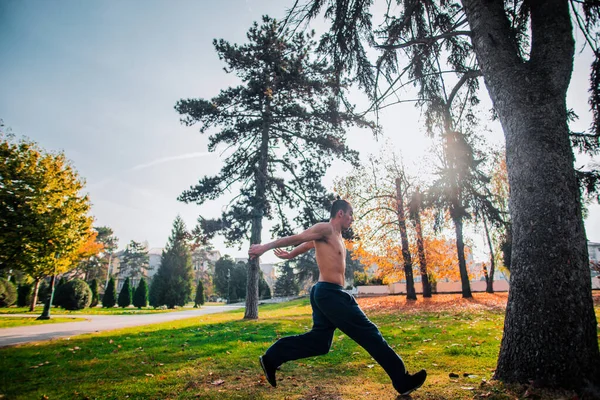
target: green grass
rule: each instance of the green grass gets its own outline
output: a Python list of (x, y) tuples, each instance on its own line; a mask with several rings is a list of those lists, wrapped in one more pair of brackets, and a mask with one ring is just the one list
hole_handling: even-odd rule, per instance
[[(69, 311), (58, 307), (52, 307), (50, 315), (127, 315), (148, 314), (172, 312), (188, 310), (193, 309), (190, 307), (180, 307), (173, 309), (155, 309), (151, 307), (147, 307), (139, 309), (135, 307), (131, 306), (127, 308), (114, 307), (112, 308), (104, 308), (100, 306), (92, 308), (87, 308), (80, 310)], [(20, 314), (41, 315), (44, 306), (38, 305), (33, 312), (29, 311), (29, 307), (16, 307), (0, 308), (0, 314)], [(224, 305), (224, 303), (207, 303), (202, 307)]]
[[(244, 322), (242, 310), (141, 327), (74, 337), (70, 339), (0, 349), (0, 393), (6, 399), (309, 399), (395, 399), (396, 395), (387, 376), (365, 351), (337, 330), (330, 354), (284, 364), (278, 372), (278, 388), (271, 388), (265, 381), (256, 359), (279, 337), (306, 332), (311, 326), (311, 312), (308, 300), (304, 299), (278, 305), (260, 306), (260, 320)], [(429, 376), (426, 385), (412, 395), (412, 399), (507, 399), (522, 398), (526, 389), (521, 386), (507, 387), (499, 383), (488, 383), (496, 364), (504, 319), (502, 311), (449, 312), (404, 314), (385, 311), (366, 312), (380, 328), (387, 341), (402, 356), (410, 371), (427, 368)], [(533, 396), (537, 399), (559, 398), (557, 394)], [(450, 378), (449, 373), (457, 374), (459, 378)]]
[(5, 328), (21, 326), (42, 325), (40, 324), (59, 323), (70, 322), (85, 321), (85, 318), (76, 318), (68, 317), (70, 318), (53, 317), (48, 320), (37, 320), (36, 317), (0, 317), (0, 328)]

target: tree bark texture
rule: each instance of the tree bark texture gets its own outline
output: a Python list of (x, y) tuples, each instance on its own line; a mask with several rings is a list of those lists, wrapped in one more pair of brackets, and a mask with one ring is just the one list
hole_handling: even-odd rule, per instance
[(420, 215), (420, 210), (418, 210), (414, 217), (414, 221), (417, 239), (417, 243), (419, 262), (421, 278), (422, 278), (423, 298), (431, 298), (432, 294), (431, 285), (429, 281), (424, 245), (421, 222)]
[[(265, 98), (265, 110), (263, 116), (263, 127), (261, 140), (259, 164), (255, 175), (256, 179), (256, 195), (253, 219), (252, 221), (251, 236), (250, 240), (251, 244), (260, 244), (262, 240), (261, 236), (262, 230), (262, 221), (266, 205), (266, 191), (268, 168), (269, 133), (271, 113), (270, 110), (269, 100)], [(250, 259), (248, 264), (247, 283), (245, 311), (244, 319), (258, 319), (259, 276), (260, 262), (260, 257), (255, 257), (254, 259)]]
[(402, 253), (404, 265), (404, 269), (406, 281), (407, 295), (408, 300), (417, 300), (414, 284), (412, 260), (409, 247), (406, 225), (405, 211), (401, 185), (401, 178), (396, 178), (395, 182), (396, 190), (397, 214), (401, 237)]
[(495, 260), (493, 246), (485, 217), (486, 216), (482, 216), (485, 233), (489, 248), (490, 254), (490, 271), (488, 276), (486, 273), (486, 293), (494, 293), (493, 285), (495, 270)]
[(456, 239), (456, 244), (459, 266), (459, 270), (461, 279), (462, 291), (462, 298), (472, 298), (472, 293), (470, 287), (470, 282), (466, 266), (466, 262), (464, 249), (463, 228), (463, 222), (461, 217), (452, 216), (455, 227)]
[(568, 136), (566, 94), (573, 66), (574, 41), (567, 0), (530, 1), (532, 42), (529, 61), (521, 59), (511, 38), (509, 24), (504, 12), (502, 1), (462, 0), (472, 32), (472, 42), (484, 79), (505, 134), (513, 240), (512, 244), (510, 289), (503, 336), (495, 378), (510, 382), (525, 382), (532, 380), (542, 385), (581, 388), (588, 382), (600, 383), (600, 353), (598, 347), (597, 324), (592, 301), (589, 261), (581, 211), (580, 196), (573, 165), (574, 159)]
[(34, 286), (30, 305), (29, 310), (30, 312), (34, 311), (38, 296), (40, 281), (38, 277), (34, 282)]

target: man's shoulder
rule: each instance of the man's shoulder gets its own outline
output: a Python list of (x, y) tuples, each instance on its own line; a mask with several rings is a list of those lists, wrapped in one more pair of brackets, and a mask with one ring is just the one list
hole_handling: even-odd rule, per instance
[(314, 231), (315, 231), (321, 234), (325, 237), (330, 236), (333, 232), (333, 228), (330, 223), (326, 222), (321, 222), (314, 225), (313, 226)]

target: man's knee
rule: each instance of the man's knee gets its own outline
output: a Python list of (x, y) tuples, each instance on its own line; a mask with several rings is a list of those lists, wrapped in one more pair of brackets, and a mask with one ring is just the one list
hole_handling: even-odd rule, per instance
[(330, 340), (326, 342), (322, 342), (318, 344), (317, 349), (319, 355), (323, 355), (327, 354), (330, 350), (332, 342), (331, 340)]

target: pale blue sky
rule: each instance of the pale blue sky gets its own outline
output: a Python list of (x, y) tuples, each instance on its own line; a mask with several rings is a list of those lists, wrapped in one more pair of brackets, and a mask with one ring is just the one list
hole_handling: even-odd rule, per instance
[[(199, 213), (209, 217), (217, 217), (226, 200), (213, 202), (201, 207), (176, 202), (177, 196), (204, 175), (217, 173), (220, 166), (218, 154), (207, 154), (207, 137), (199, 134), (196, 127), (186, 128), (179, 123), (179, 115), (172, 109), (178, 99), (190, 97), (211, 98), (221, 89), (236, 83), (235, 78), (224, 73), (212, 45), (212, 38), (223, 38), (231, 42), (243, 42), (248, 28), (265, 13), (280, 19), (293, 1), (261, 0), (118, 0), (0, 0), (0, 117), (15, 133), (29, 137), (48, 150), (63, 150), (87, 182), (97, 225), (107, 225), (113, 228), (123, 248), (130, 240), (148, 241), (151, 247), (163, 247), (170, 232), (173, 219), (179, 213), (191, 229)], [(384, 128), (394, 144), (400, 147), (409, 166), (416, 165), (423, 159), (428, 143), (421, 135), (417, 111), (410, 105), (388, 108), (383, 118)], [(587, 103), (587, 60), (577, 66), (568, 100), (581, 117), (581, 129), (588, 128), (590, 119)], [(351, 132), (349, 144), (362, 151), (364, 157), (382, 147), (363, 132)], [(600, 208), (593, 205), (586, 227), (590, 241), (600, 241)], [(347, 166), (336, 163), (328, 175), (327, 182), (349, 170)], [(242, 257), (247, 249), (225, 249), (221, 240), (214, 242), (221, 252)], [(491, 123), (493, 141), (501, 137), (498, 127)]]

